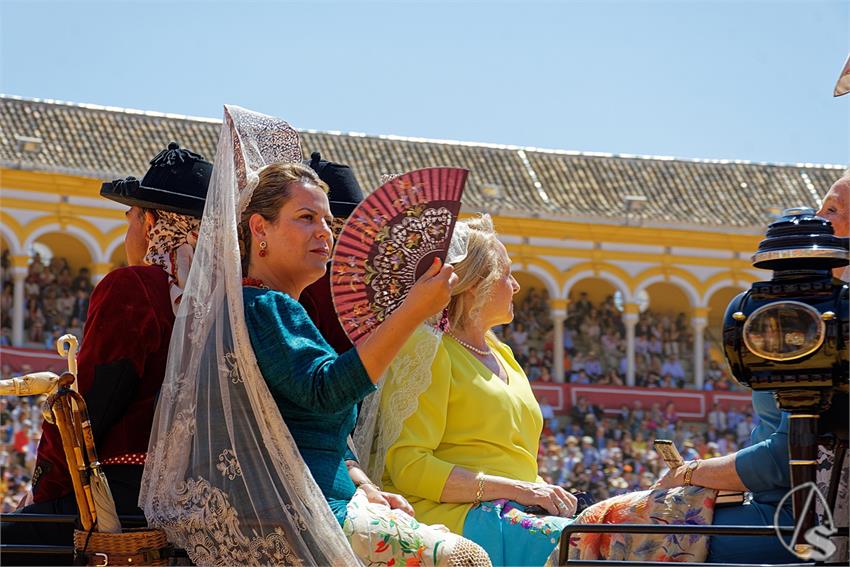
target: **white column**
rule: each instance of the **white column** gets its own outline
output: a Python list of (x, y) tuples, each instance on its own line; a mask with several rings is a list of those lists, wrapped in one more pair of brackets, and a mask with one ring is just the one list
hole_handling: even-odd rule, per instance
[(639, 305), (627, 302), (624, 306), (623, 322), (625, 326), (627, 343), (626, 348), (627, 363), (626, 386), (635, 386), (636, 379), (635, 378), (636, 369), (635, 358), (635, 329), (639, 319)]
[(566, 317), (566, 310), (567, 300), (559, 299), (550, 300), (551, 311), (550, 315), (552, 320), (554, 332), (553, 335), (553, 381), (560, 383), (565, 382), (564, 369), (564, 351), (563, 336), (564, 324)]
[(12, 341), (13, 346), (21, 346), (24, 342), (24, 321), (25, 305), (24, 282), (28, 274), (28, 268), (29, 258), (26, 256), (12, 256), (12, 272), (14, 284), (13, 293)]
[(694, 380), (696, 388), (702, 389), (704, 385), (704, 330), (707, 325), (707, 320), (708, 308), (696, 308), (695, 313), (691, 320), (694, 338), (693, 349), (693, 358)]

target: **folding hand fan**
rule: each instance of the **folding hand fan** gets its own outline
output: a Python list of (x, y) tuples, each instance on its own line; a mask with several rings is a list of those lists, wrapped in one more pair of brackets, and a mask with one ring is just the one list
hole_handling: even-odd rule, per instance
[(834, 96), (841, 96), (850, 92), (850, 54), (845, 63), (834, 90)]
[(411, 171), (386, 182), (359, 204), (346, 223), (337, 241), (332, 260), (331, 287), (335, 308), (343, 328), (352, 342), (356, 345), (387, 318), (402, 302), (415, 282), (431, 265), (437, 256), (444, 262), (461, 204), (461, 196), (469, 171), (459, 168), (438, 167)]

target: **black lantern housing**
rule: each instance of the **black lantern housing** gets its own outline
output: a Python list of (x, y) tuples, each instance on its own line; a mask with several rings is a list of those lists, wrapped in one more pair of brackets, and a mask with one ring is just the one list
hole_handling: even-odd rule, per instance
[[(790, 413), (789, 444), (792, 487), (815, 481), (818, 434), (827, 429), (844, 429), (828, 432), (847, 438), (848, 413), (848, 285), (832, 276), (832, 269), (848, 265), (848, 238), (836, 237), (830, 222), (816, 215), (812, 208), (787, 209), (781, 218), (769, 226), (766, 235), (752, 259), (754, 267), (773, 270), (772, 280), (758, 282), (732, 300), (725, 314), (723, 330), (724, 352), (734, 377), (739, 383), (754, 390), (773, 391), (779, 408)], [(794, 516), (804, 515), (801, 534), (814, 524), (814, 506), (805, 511), (802, 490), (794, 493)]]

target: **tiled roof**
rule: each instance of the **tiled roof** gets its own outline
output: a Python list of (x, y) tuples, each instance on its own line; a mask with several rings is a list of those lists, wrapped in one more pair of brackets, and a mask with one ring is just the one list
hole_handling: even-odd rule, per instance
[[(305, 131), (301, 133), (305, 156), (318, 149), (326, 159), (351, 164), (366, 191), (378, 185), (383, 174), (437, 165), (462, 166), (471, 170), (463, 205), (469, 211), (485, 209), (546, 217), (606, 219), (616, 223), (624, 218), (624, 196), (633, 194), (648, 198), (631, 219), (636, 222), (763, 229), (770, 208), (815, 204), (842, 171), (842, 166), (786, 165), (593, 154), (468, 143)], [(148, 161), (171, 139), (212, 159), (220, 125), (219, 120), (0, 96), (0, 166), (73, 174), (106, 179), (145, 173)], [(40, 138), (43, 144), (36, 153), (23, 150), (24, 138)]]

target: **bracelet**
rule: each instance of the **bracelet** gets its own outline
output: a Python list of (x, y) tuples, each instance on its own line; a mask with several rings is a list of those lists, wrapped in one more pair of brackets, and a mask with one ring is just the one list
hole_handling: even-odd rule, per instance
[(379, 491), (380, 491), (380, 489), (377, 485), (370, 481), (364, 481), (359, 483), (355, 483), (355, 488), (360, 488), (366, 486), (370, 486), (374, 488)]
[(683, 480), (684, 486), (693, 486), (692, 481), (692, 477), (694, 472), (698, 467), (701, 461), (697, 459), (692, 461), (688, 464), (683, 476)]
[(478, 486), (477, 491), (474, 502), (473, 501), (473, 506), (478, 506), (481, 502), (484, 494), (485, 474), (482, 472), (480, 472), (475, 476), (478, 481)]

